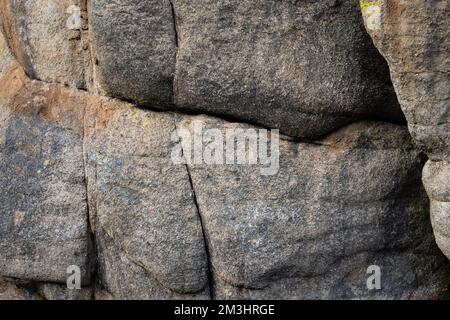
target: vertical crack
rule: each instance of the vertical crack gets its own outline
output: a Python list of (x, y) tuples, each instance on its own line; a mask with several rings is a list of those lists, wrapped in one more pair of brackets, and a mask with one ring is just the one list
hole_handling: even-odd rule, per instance
[[(91, 246), (90, 250), (89, 265), (91, 276), (92, 290), (93, 294), (92, 299), (95, 300), (95, 289), (97, 285), (98, 277), (98, 261), (97, 254), (98, 250), (96, 240), (94, 227), (92, 223), (91, 210), (90, 206), (91, 202), (89, 191), (88, 164), (88, 155), (86, 145), (86, 115), (88, 106), (87, 105), (87, 101), (85, 101), (83, 116), (83, 130), (82, 149), (84, 178), (84, 182), (86, 197), (87, 223), (87, 230), (90, 237), (90, 242)], [(92, 66), (90, 63), (92, 55), (90, 41), (89, 14), (90, 4), (90, 0), (80, 0), (80, 4), (82, 15), (82, 22), (81, 36), (82, 48), (85, 52), (84, 57), (85, 86), (88, 91), (92, 85)]]
[(177, 104), (178, 89), (177, 70), (178, 63), (179, 47), (179, 41), (178, 26), (175, 8), (175, 6), (173, 2), (175, 0), (168, 0), (170, 5), (171, 12), (173, 21), (174, 34), (176, 50), (175, 57), (175, 64), (172, 87), (172, 101), (173, 105)]
[[(185, 165), (188, 176), (190, 186), (194, 202), (199, 220), (203, 238), (204, 242), (205, 251), (207, 262), (207, 272), (209, 293), (210, 299), (213, 300), (215, 299), (214, 285), (213, 270), (210, 253), (209, 247), (209, 243), (204, 221), (197, 198), (197, 197), (192, 177), (191, 171), (187, 162)], [(181, 140), (178, 141), (181, 145), (182, 156), (184, 157), (184, 149), (182, 148)], [(177, 124), (175, 119), (174, 121), (174, 127), (177, 131)]]
[(198, 202), (192, 178), (190, 169), (188, 164), (186, 164), (187, 174), (188, 172), (189, 181), (193, 196), (199, 219), (202, 231), (204, 242), (205, 249), (206, 253), (207, 263), (208, 271), (207, 269), (208, 277), (208, 282), (209, 292), (211, 300), (215, 300), (214, 285), (212, 267), (211, 259), (209, 249), (209, 243), (203, 219)]
[(169, 0), (169, 2), (171, 9), (172, 16), (174, 29), (175, 43), (175, 44), (178, 49), (179, 45), (178, 30), (177, 20), (176, 16), (175, 7), (173, 1), (175, 0)]
[(97, 282), (98, 276), (98, 269), (97, 246), (95, 234), (91, 219), (90, 197), (89, 195), (88, 176), (87, 167), (88, 157), (86, 145), (86, 119), (87, 101), (85, 101), (84, 109), (83, 114), (83, 125), (82, 148), (82, 160), (84, 175), (84, 183), (86, 198), (87, 229), (88, 235), (89, 233), (91, 247), (90, 250), (88, 267), (91, 274), (91, 279), (93, 294), (92, 299), (95, 300), (95, 290)]
[(82, 18), (81, 39), (81, 50), (83, 51), (84, 67), (84, 76), (85, 86), (87, 91), (92, 91), (93, 85), (93, 68), (92, 59), (93, 53), (92, 51), (93, 47), (91, 42), (90, 17), (90, 0), (80, 0), (80, 5)]

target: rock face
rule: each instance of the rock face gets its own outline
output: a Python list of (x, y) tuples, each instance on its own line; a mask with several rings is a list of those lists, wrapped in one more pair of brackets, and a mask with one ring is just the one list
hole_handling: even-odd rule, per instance
[[(443, 280), (429, 279), (420, 275), (425, 265), (432, 270), (445, 268), (446, 262), (434, 245), (428, 220), (426, 195), (420, 185), (420, 172), (424, 160), (410, 142), (407, 130), (400, 126), (380, 123), (358, 123), (335, 133), (314, 145), (284, 141), (280, 142), (280, 169), (275, 176), (262, 176), (257, 166), (244, 167), (236, 165), (220, 166), (192, 165), (190, 170), (200, 212), (203, 217), (214, 273), (216, 299), (267, 298), (294, 299), (393, 298), (430, 297), (441, 290), (434, 285)], [(368, 292), (364, 278), (367, 267), (372, 264), (380, 266), (388, 275), (382, 290), (375, 293)], [(220, 128), (224, 131), (232, 128), (246, 128), (242, 125), (232, 125), (209, 118), (201, 118), (205, 129)], [(180, 128), (193, 131), (192, 118), (181, 123)], [(433, 276), (444, 277), (445, 273), (436, 272)]]
[(175, 85), (176, 103), (179, 108), (222, 115), (257, 123), (272, 128), (280, 128), (281, 132), (298, 137), (317, 138), (358, 119), (382, 116), (389, 119), (395, 119), (398, 111), (389, 83), (386, 66), (369, 42), (355, 1), (330, 1), (222, 0), (218, 1), (204, 0), (175, 0), (175, 7), (179, 44)]
[(418, 146), (426, 152), (430, 159), (424, 173), (424, 181), (432, 201), (431, 207), (437, 242), (443, 251), (450, 257), (450, 221), (449, 217), (450, 213), (449, 207), (450, 197), (443, 192), (449, 188), (450, 152), (450, 44), (448, 40), (450, 36), (450, 7), (448, 1), (403, 1), (399, 0), (389, 1), (379, 0), (377, 1), (362, 1), (361, 5), (367, 28), (380, 52), (384, 55), (390, 66), (393, 82), (403, 110), (407, 118), (410, 131)]
[(249, 1), (170, 0), (132, 1), (76, 0), (54, 1), (9, 1), (3, 0), (4, 27), (17, 58), (31, 77), (70, 85), (80, 88), (88, 87), (93, 92), (119, 98), (153, 108), (209, 113), (280, 129), (282, 133), (313, 140), (359, 119), (380, 119), (397, 122), (403, 119), (390, 83), (386, 64), (376, 50), (365, 32), (357, 3), (353, 0), (304, 2), (267, 0)]
[[(445, 296), (450, 282), (450, 264), (436, 244), (450, 257), (450, 187), (448, 99), (448, 2), (364, 1), (360, 5), (369, 31), (388, 63), (412, 137), (403, 121), (385, 63), (367, 35), (356, 1), (193, 0), (109, 1), (99, 0), (27, 1), (0, 0), (0, 197), (0, 299), (435, 299)], [(70, 289), (68, 267), (80, 267), (80, 289)], [(368, 287), (372, 268), (381, 271), (381, 288)], [(424, 30), (433, 37), (423, 38)]]
[[(148, 268), (137, 262), (125, 252), (119, 248), (115, 241), (99, 228), (96, 234), (98, 238), (99, 280), (99, 285), (96, 291), (95, 298), (99, 300), (124, 299), (162, 299), (201, 299), (205, 300), (210, 298), (209, 291), (204, 280), (205, 274), (204, 270), (201, 270), (193, 277), (200, 278), (196, 284), (192, 285), (193, 281), (192, 271), (187, 271), (186, 275), (191, 277), (191, 280), (183, 276), (177, 281), (182, 281), (186, 278), (186, 284), (190, 284), (191, 288), (190, 291), (183, 294), (175, 292), (165, 284), (159, 282), (155, 275), (148, 271)], [(186, 266), (180, 266), (177, 262), (172, 266), (168, 265), (168, 259), (162, 267), (168, 268), (162, 272), (173, 270), (177, 275), (186, 270)], [(196, 264), (202, 264), (205, 260), (204, 256), (199, 258), (201, 259), (189, 261), (189, 265)], [(180, 256), (184, 254), (181, 250), (170, 253), (172, 257), (176, 254)], [(145, 256), (138, 256), (137, 259), (148, 258)], [(179, 266), (179, 270), (174, 270), (175, 265)], [(155, 234), (158, 230), (151, 230)], [(180, 285), (174, 288), (179, 289)]]
[[(202, 231), (186, 167), (173, 165), (170, 155), (174, 143), (170, 138), (175, 129), (175, 118), (169, 115), (142, 111), (131, 106), (115, 102), (105, 102), (100, 105), (89, 106), (85, 124), (86, 140), (85, 140), (91, 216), (96, 230), (101, 234), (99, 241), (106, 271), (103, 275), (109, 292), (114, 296), (127, 298), (122, 284), (115, 274), (124, 272), (128, 274), (130, 269), (128, 265), (135, 265), (131, 270), (140, 276), (133, 280), (142, 290), (142, 297), (151, 297), (153, 293), (148, 287), (150, 276), (154, 278), (155, 297), (177, 297), (169, 291), (180, 294), (187, 293), (194, 294), (204, 292), (207, 287), (207, 259)], [(131, 292), (131, 296), (138, 297), (137, 292)], [(122, 249), (123, 253), (117, 252)]]
[[(56, 85), (49, 85), (27, 79), (21, 69), (16, 66), (1, 81), (1, 141), (0, 181), (4, 187), (0, 195), (1, 208), (0, 215), (0, 263), (2, 276), (30, 281), (34, 283), (66, 283), (68, 265), (82, 266), (82, 284), (92, 288), (91, 274), (96, 260), (100, 261), (96, 267), (100, 284), (97, 290), (102, 298), (105, 292), (120, 299), (191, 298), (209, 298), (207, 257), (202, 230), (186, 168), (172, 165), (170, 155), (173, 143), (170, 136), (175, 130), (174, 116), (149, 112), (142, 112), (128, 104), (92, 96)], [(47, 295), (56, 299), (64, 294), (56, 288), (47, 288)], [(96, 251), (91, 242), (89, 231), (93, 231)], [(146, 131), (146, 139), (140, 139), (141, 134)], [(90, 215), (92, 225), (88, 223), (88, 208)]]
[(84, 99), (79, 94), (70, 92), (59, 86), (49, 86), (29, 81), (21, 70), (17, 67), (2, 79), (0, 85), (2, 92), (0, 100), (0, 182), (2, 189), (0, 196), (0, 263), (2, 276), (45, 282), (66, 283), (66, 271), (68, 266), (77, 265), (82, 269), (82, 277), (84, 285), (90, 282), (90, 239), (88, 231), (86, 195), (83, 164), (83, 127), (76, 124), (83, 110), (79, 104)]

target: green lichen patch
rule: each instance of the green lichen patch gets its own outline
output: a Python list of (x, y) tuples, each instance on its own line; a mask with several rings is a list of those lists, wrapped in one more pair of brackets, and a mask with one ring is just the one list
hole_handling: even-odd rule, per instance
[(360, 3), (361, 10), (363, 10), (363, 11), (371, 7), (380, 7), (383, 5), (383, 1), (381, 0), (361, 0)]

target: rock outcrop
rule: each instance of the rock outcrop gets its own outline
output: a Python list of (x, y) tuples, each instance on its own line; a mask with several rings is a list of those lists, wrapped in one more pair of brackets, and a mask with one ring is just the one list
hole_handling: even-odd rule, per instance
[(401, 122), (403, 118), (389, 79), (387, 65), (374, 47), (365, 31), (357, 2), (352, 0), (304, 2), (271, 0), (245, 1), (174, 0), (130, 1), (83, 0), (19, 1), (3, 0), (4, 28), (17, 58), (32, 78), (86, 88), (96, 93), (119, 98), (152, 108), (211, 114), (279, 129), (285, 134), (310, 139), (318, 138), (357, 120), (374, 119)]
[[(2, 80), (2, 184), (9, 187), (2, 190), (1, 276), (25, 281), (25, 285), (6, 281), (10, 297), (18, 291), (30, 298), (84, 298), (69, 296), (72, 291), (61, 291), (66, 279), (66, 267), (73, 264), (83, 266), (84, 291), (95, 290), (96, 299), (275, 298), (436, 298), (445, 290), (447, 285), (448, 263), (435, 246), (428, 218), (428, 201), (419, 181), (424, 159), (411, 143), (406, 130), (400, 125), (366, 122), (357, 123), (312, 144), (280, 140), (280, 170), (272, 176), (261, 175), (259, 166), (244, 167), (237, 165), (216, 166), (172, 163), (171, 152), (180, 142), (172, 137), (176, 129), (190, 131), (190, 123), (201, 120), (206, 128), (233, 129), (255, 128), (208, 117), (190, 117), (146, 111), (126, 103), (28, 79), (19, 67), (13, 67)], [(366, 268), (372, 264), (380, 265), (386, 274), (382, 291), (372, 293), (366, 289)], [(46, 282), (60, 284), (47, 289)]]
[[(0, 0), (0, 231), (0, 299), (426, 299), (442, 298), (450, 282), (450, 264), (439, 248), (450, 258), (450, 139), (448, 104), (448, 1), (361, 1), (361, 7), (368, 31), (382, 54), (376, 50), (365, 29), (357, 1), (194, 0), (108, 1), (101, 0), (21, 1)], [(368, 267), (377, 266), (381, 271), (381, 289), (367, 287)], [(68, 270), (72, 266), (80, 268), (81, 289), (68, 289)], [(400, 103), (398, 103), (383, 54), (386, 58)], [(408, 120), (409, 133), (399, 106)]]
[(417, 145), (426, 152), (430, 159), (424, 171), (424, 182), (431, 198), (432, 218), (437, 242), (443, 251), (450, 257), (450, 124), (450, 41), (450, 2), (445, 0), (436, 0), (430, 1), (379, 0), (375, 1), (360, 1), (367, 28), (376, 45), (389, 63), (393, 82), (403, 110), (407, 119), (410, 131)]
[[(0, 213), (0, 256), (1, 276), (35, 282), (66, 283), (68, 265), (81, 266), (83, 285), (93, 287), (92, 274), (96, 267), (103, 290), (118, 298), (174, 298), (187, 294), (209, 297), (206, 254), (202, 230), (186, 168), (172, 165), (170, 157), (171, 147), (171, 135), (175, 129), (174, 116), (149, 112), (144, 113), (126, 103), (88, 95), (86, 93), (27, 79), (20, 67), (14, 67), (1, 81), (1, 143), (0, 180), (3, 187), (0, 198), (2, 205)], [(141, 140), (142, 130), (147, 131), (147, 139)], [(127, 281), (130, 287), (124, 286), (123, 281)]]

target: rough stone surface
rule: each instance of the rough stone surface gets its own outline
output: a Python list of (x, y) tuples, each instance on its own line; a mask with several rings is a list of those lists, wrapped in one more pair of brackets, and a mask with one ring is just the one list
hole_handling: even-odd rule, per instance
[(0, 7), (0, 78), (5, 74), (8, 67), (12, 62), (13, 61), (13, 57), (11, 53), (6, 40), (2, 31), (1, 24), (2, 26), (2, 20), (1, 5)]
[[(202, 299), (213, 298), (304, 299), (389, 298), (437, 298), (447, 289), (449, 265), (435, 245), (428, 219), (428, 202), (420, 183), (420, 174), (424, 159), (413, 146), (404, 127), (380, 122), (365, 122), (354, 124), (314, 143), (301, 143), (281, 138), (280, 172), (273, 176), (261, 176), (259, 166), (236, 166), (174, 165), (170, 156), (180, 142), (173, 134), (175, 129), (189, 128), (189, 124), (198, 119), (205, 121), (207, 128), (248, 128), (252, 126), (235, 124), (209, 117), (184, 117), (138, 109), (129, 104), (27, 79), (21, 69), (17, 67), (10, 70), (0, 82), (2, 172), (1, 177), (8, 188), (1, 191), (1, 276), (20, 280), (6, 286), (3, 296), (22, 299)], [(73, 293), (63, 288), (68, 263), (84, 266), (85, 290)], [(370, 264), (380, 265), (384, 272), (382, 291), (369, 292), (366, 287), (366, 269)], [(90, 282), (88, 271), (96, 261), (96, 283)], [(89, 228), (93, 233), (95, 248), (90, 245)], [(13, 175), (18, 169), (25, 174)], [(444, 192), (437, 190), (436, 199)]]
[[(37, 282), (66, 282), (66, 267), (73, 265), (84, 266), (83, 283), (89, 284), (91, 261), (88, 228), (88, 201), (98, 249), (99, 265), (100, 278), (109, 293), (122, 299), (139, 298), (144, 299), (197, 297), (208, 299), (207, 262), (202, 231), (192, 192), (186, 167), (176, 167), (171, 164), (170, 155), (172, 143), (171, 136), (175, 128), (174, 117), (166, 114), (140, 111), (128, 104), (34, 81), (28, 81), (19, 67), (5, 75), (1, 83), (2, 92), (0, 96), (1, 114), (1, 184), (8, 187), (0, 193), (1, 212), (0, 255), (1, 275)], [(47, 288), (47, 293), (56, 299), (64, 294), (56, 288)]]
[(178, 108), (216, 114), (252, 122), (271, 128), (280, 128), (282, 133), (298, 137), (317, 138), (358, 119), (377, 118), (399, 119), (399, 110), (389, 79), (387, 66), (371, 43), (364, 29), (357, 2), (351, 0), (335, 1), (220, 0), (174, 0), (179, 43), (175, 84), (176, 103)]
[(84, 21), (82, 17), (82, 9), (85, 14), (85, 7), (82, 0), (0, 0), (3, 14), (3, 27), (15, 56), (30, 77), (48, 82), (56, 82), (79, 88), (85, 88), (86, 44), (82, 40)]
[[(397, 122), (403, 121), (390, 81), (386, 64), (376, 50), (365, 32), (357, 4), (354, 0), (334, 1), (287, 1), (265, 0), (252, 1), (222, 0), (218, 1), (202, 0), (187, 1), (183, 0), (122, 1), (89, 0), (89, 12), (85, 1), (77, 0), (51, 1), (19, 1), (3, 0), (5, 28), (16, 55), (30, 76), (44, 80), (89, 88), (93, 92), (134, 102), (148, 107), (214, 114), (277, 128), (286, 134), (306, 138), (318, 138), (359, 119), (380, 119)], [(77, 5), (81, 13), (80, 30), (68, 27), (73, 18), (72, 5)]]
[(363, 0), (360, 5), (366, 22), (366, 26), (376, 45), (389, 63), (393, 82), (403, 110), (406, 116), (410, 131), (417, 145), (428, 154), (431, 161), (425, 169), (424, 181), (431, 199), (431, 214), (437, 242), (446, 255), (450, 258), (450, 218), (449, 197), (435, 194), (435, 190), (446, 190), (450, 185), (449, 173), (450, 167), (450, 51), (450, 4), (447, 0), (426, 1), (407, 1), (397, 0), (387, 1), (383, 0), (369, 1)]
[(92, 300), (94, 295), (93, 289), (91, 288), (72, 289), (68, 289), (65, 285), (61, 285), (49, 283), (39, 283), (34, 290), (37, 290), (38, 293), (47, 300)]
[[(168, 286), (160, 283), (154, 275), (139, 263), (134, 262), (127, 253), (120, 249), (116, 243), (106, 232), (99, 228), (96, 233), (98, 241), (97, 242), (99, 265), (99, 281), (95, 296), (97, 300), (124, 300), (136, 299), (143, 300), (168, 299), (172, 300), (185, 299), (210, 299), (209, 291), (205, 288), (197, 293), (180, 294), (175, 292)], [(184, 270), (184, 267), (176, 271), (177, 275)], [(164, 265), (169, 264), (164, 261)], [(204, 271), (200, 274), (204, 276)]]
[(134, 101), (140, 104), (156, 107), (167, 107), (173, 104), (173, 79), (175, 71), (175, 61), (177, 49), (176, 40), (176, 34), (171, 5), (169, 0), (150, 0), (145, 1), (135, 0), (121, 0), (112, 2), (108, 0), (92, 0), (90, 22), (96, 71), (95, 75), (99, 87), (108, 95)]
[[(203, 217), (215, 282), (215, 298), (341, 299), (346, 298), (425, 298), (436, 297), (446, 289), (449, 265), (434, 243), (427, 209), (428, 202), (420, 181), (420, 170), (424, 161), (412, 144), (406, 129), (400, 126), (380, 123), (359, 123), (348, 127), (313, 145), (283, 141), (280, 145), (280, 170), (276, 176), (261, 176), (258, 166), (228, 166), (189, 165), (200, 213)], [(382, 290), (372, 293), (367, 290), (365, 272), (369, 265), (379, 265), (385, 275)], [(244, 126), (229, 124), (207, 118), (200, 118), (205, 128), (239, 128)], [(181, 129), (192, 131), (192, 120), (188, 119), (179, 125)]]
[(82, 283), (90, 283), (89, 257), (90, 239), (88, 234), (87, 211), (82, 149), (82, 127), (75, 125), (81, 113), (79, 103), (83, 101), (82, 94), (73, 93), (59, 86), (50, 86), (28, 80), (20, 68), (15, 68), (0, 81), (0, 183), (2, 187), (0, 197), (0, 275), (30, 280), (66, 283), (66, 270), (68, 266), (77, 265), (82, 269)]
[(377, 46), (388, 62), (391, 70), (393, 82), (403, 110), (407, 118), (411, 132), (416, 141), (427, 153), (433, 159), (450, 159), (450, 110), (449, 106), (450, 96), (450, 44), (448, 40), (450, 36), (450, 6), (447, 0), (421, 1), (404, 1), (398, 0), (388, 1), (380, 0), (378, 1), (362, 1), (363, 13), (366, 17), (366, 21), (370, 20), (368, 12), (374, 8), (379, 8), (380, 27), (368, 25), (368, 30)]
[(450, 260), (450, 163), (443, 161), (428, 161), (423, 172), (423, 180), (429, 196), (431, 200), (431, 218), (434, 230), (436, 241), (441, 249), (447, 256)]
[[(175, 129), (174, 117), (166, 114), (142, 111), (129, 105), (112, 101), (106, 101), (96, 108), (90, 105), (86, 120), (86, 151), (91, 215), (96, 232), (107, 235), (106, 239), (101, 239), (102, 254), (107, 272), (104, 276), (109, 290), (114, 296), (125, 297), (126, 291), (134, 288), (134, 284), (127, 288), (120, 282), (109, 285), (111, 281), (120, 280), (115, 273), (127, 272), (127, 276), (131, 278), (128, 265), (134, 262), (133, 272), (140, 276), (130, 283), (142, 283), (130, 297), (152, 298), (151, 287), (145, 287), (151, 277), (156, 279), (155, 289), (165, 293), (153, 297), (166, 297), (170, 295), (169, 290), (179, 294), (186, 293), (190, 294), (203, 293), (207, 288), (207, 261), (202, 230), (193, 195), (186, 167), (173, 165), (170, 156), (173, 144), (171, 136)], [(122, 254), (116, 253), (118, 247), (122, 250)], [(143, 283), (137, 280), (144, 277)], [(143, 290), (142, 296), (138, 290)]]
[[(449, 42), (449, 1), (362, 0), (358, 9), (358, 1), (236, 0), (153, 0), (149, 1), (63, 0), (0, 0), (0, 298), (17, 300), (156, 299), (434, 299), (448, 296), (450, 264), (439, 248), (450, 258), (450, 219)], [(280, 128), (282, 135), (272, 131), (271, 138), (280, 138), (280, 167), (270, 172), (267, 164), (241, 165), (199, 162), (179, 163), (173, 155), (185, 157), (191, 152), (176, 133), (185, 139), (199, 120), (218, 135), (232, 129)], [(391, 67), (391, 75), (413, 139), (409, 136), (384, 62), (364, 29), (360, 9), (373, 41)], [(82, 290), (67, 289), (68, 265), (81, 266)], [(381, 290), (367, 290), (370, 265), (381, 267)], [(203, 148), (215, 146), (206, 130)], [(233, 149), (240, 155), (251, 156), (251, 150)], [(173, 110), (158, 113), (144, 108)], [(197, 117), (185, 113), (207, 113)]]
[(93, 296), (93, 289), (82, 288), (81, 290), (70, 290), (62, 285), (51, 283), (44, 283), (28, 282), (20, 280), (12, 280), (8, 281), (0, 281), (0, 300), (90, 300)]
[(0, 282), (0, 300), (42, 300), (42, 297), (25, 289), (17, 287), (14, 283), (8, 282)]

